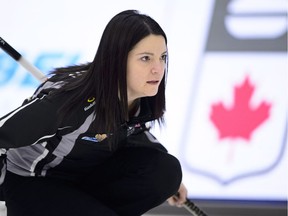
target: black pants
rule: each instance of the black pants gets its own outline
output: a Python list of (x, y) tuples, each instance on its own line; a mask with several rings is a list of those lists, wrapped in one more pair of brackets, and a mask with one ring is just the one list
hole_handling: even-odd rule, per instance
[(180, 185), (182, 176), (180, 164), (176, 158), (164, 152), (150, 148), (141, 147), (137, 148), (126, 148), (117, 152), (107, 161), (92, 172), (77, 183), (73, 183), (63, 180), (45, 177), (23, 177), (8, 172), (3, 186), (8, 216), (118, 216), (138, 216), (159, 205), (172, 195), (176, 193)]

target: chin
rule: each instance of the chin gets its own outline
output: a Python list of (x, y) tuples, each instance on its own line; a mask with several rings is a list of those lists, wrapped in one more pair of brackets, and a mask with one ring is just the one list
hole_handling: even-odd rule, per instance
[(155, 92), (145, 95), (148, 97), (152, 97), (156, 95), (157, 95), (158, 91), (156, 92)]

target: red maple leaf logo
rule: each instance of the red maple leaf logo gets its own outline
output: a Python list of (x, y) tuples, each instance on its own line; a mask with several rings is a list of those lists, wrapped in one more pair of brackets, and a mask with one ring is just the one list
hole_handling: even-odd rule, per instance
[(255, 87), (251, 85), (248, 75), (243, 83), (239, 86), (235, 86), (234, 91), (234, 101), (231, 107), (225, 107), (221, 101), (217, 103), (212, 105), (212, 111), (210, 116), (211, 122), (215, 125), (219, 132), (219, 139), (230, 138), (241, 138), (249, 140), (253, 131), (269, 118), (271, 104), (263, 101), (255, 108), (251, 107), (250, 103), (251, 97), (254, 91)]

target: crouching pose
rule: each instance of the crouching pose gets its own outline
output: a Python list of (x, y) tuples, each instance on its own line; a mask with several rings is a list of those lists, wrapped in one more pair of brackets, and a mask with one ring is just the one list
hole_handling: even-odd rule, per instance
[[(22, 106), (2, 117), (0, 123), (0, 147), (2, 151), (1, 157), (3, 162), (1, 191), (7, 207), (8, 216), (139, 216), (167, 200), (172, 204), (183, 204), (187, 194), (185, 186), (181, 183), (182, 177), (181, 167), (178, 160), (168, 153), (149, 131), (154, 122), (163, 123), (163, 116), (165, 109), (165, 84), (167, 72), (167, 37), (157, 22), (150, 17), (133, 10), (126, 10), (113, 17), (104, 30), (100, 43), (93, 61), (86, 64), (57, 68), (50, 74), (48, 79), (38, 87), (32, 97), (25, 101)], [(177, 201), (172, 198), (177, 192), (181, 195)]]

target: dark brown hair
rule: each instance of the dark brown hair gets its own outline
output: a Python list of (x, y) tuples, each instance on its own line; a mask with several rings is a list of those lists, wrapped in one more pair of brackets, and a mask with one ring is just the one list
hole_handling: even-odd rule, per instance
[[(70, 81), (60, 89), (60, 93), (64, 91), (71, 91), (71, 97), (68, 98), (61, 110), (65, 113), (73, 111), (73, 108), (91, 96), (95, 97), (96, 102), (95, 109), (95, 128), (107, 133), (113, 132), (123, 123), (127, 120), (128, 113), (127, 96), (127, 86), (126, 75), (128, 54), (139, 41), (151, 34), (163, 36), (167, 46), (167, 39), (165, 33), (157, 22), (149, 16), (142, 14), (135, 10), (128, 10), (120, 13), (113, 17), (107, 25), (102, 35), (97, 52), (94, 59), (91, 63), (75, 66), (68, 67), (56, 70), (53, 74), (60, 75), (53, 78), (56, 79), (67, 72), (74, 73), (81, 71), (85, 71), (82, 75)], [(153, 118), (163, 124), (163, 116), (165, 109), (165, 85), (168, 66), (164, 76), (160, 84), (158, 92), (155, 96), (147, 97), (148, 103), (152, 112)]]

